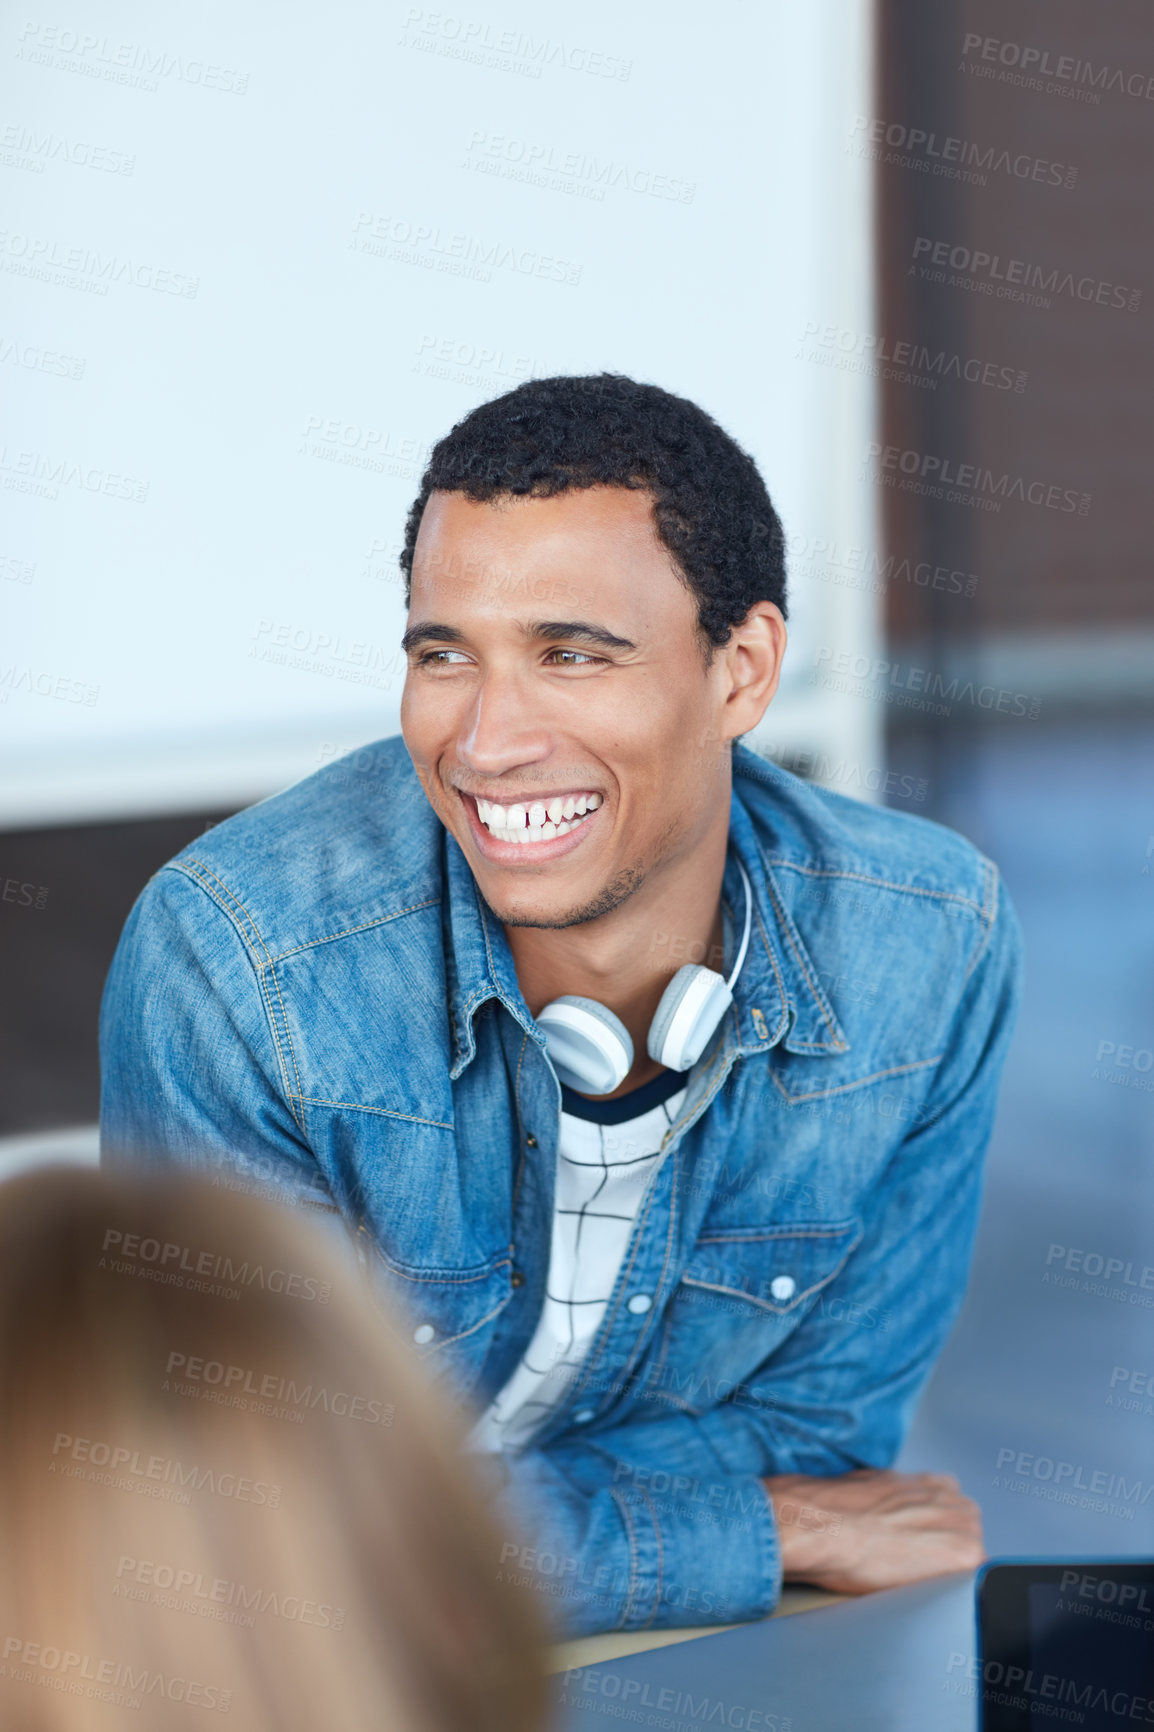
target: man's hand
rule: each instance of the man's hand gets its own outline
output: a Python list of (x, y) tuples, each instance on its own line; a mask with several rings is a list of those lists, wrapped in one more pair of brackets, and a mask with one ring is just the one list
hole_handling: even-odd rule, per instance
[(788, 1474), (763, 1479), (777, 1518), (785, 1580), (801, 1580), (838, 1593), (859, 1594), (896, 1586), (954, 1571), (976, 1569), (985, 1559), (978, 1505), (960, 1492), (958, 1481), (951, 1475), (911, 1474), (871, 1469), (828, 1478)]

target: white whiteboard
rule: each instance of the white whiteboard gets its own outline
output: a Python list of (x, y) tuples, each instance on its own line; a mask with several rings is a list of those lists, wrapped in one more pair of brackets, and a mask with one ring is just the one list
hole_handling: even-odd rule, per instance
[[(266, 794), (358, 743), (398, 730), (404, 611), (395, 553), (427, 448), (473, 405), (533, 374), (619, 370), (695, 398), (756, 456), (793, 542), (876, 545), (875, 504), (860, 465), (875, 413), (870, 381), (808, 360), (800, 338), (811, 322), (870, 331), (870, 165), (845, 150), (856, 118), (869, 112), (868, 6), (723, 0), (705, 12), (684, 0), (619, 9), (602, 0), (549, 8), (505, 0), (458, 13), (353, 0), (259, 8), (35, 0), (3, 24), (0, 59), (7, 123), (0, 131), (0, 374), (4, 387), (0, 553), (0, 823), (8, 827), (230, 805)], [(858, 590), (795, 582), (787, 681), (763, 732), (879, 763), (877, 708), (810, 685), (816, 642), (875, 651), (877, 600)]]

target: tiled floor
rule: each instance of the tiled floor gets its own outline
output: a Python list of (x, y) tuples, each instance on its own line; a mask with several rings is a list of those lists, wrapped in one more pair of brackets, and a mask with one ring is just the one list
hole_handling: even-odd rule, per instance
[(1021, 918), (1027, 945), (1027, 984), (989, 1159), (986, 1199), (970, 1288), (961, 1318), (930, 1383), (899, 1466), (954, 1471), (983, 1506), (990, 1553), (1154, 1554), (1154, 723), (1008, 730), (958, 757), (947, 818), (999, 862)]

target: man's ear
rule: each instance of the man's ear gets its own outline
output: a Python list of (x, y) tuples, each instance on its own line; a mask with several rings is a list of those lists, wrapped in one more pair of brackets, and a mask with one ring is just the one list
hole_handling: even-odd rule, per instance
[(725, 705), (721, 726), (723, 736), (732, 740), (756, 728), (777, 691), (787, 640), (785, 620), (780, 608), (768, 601), (759, 601), (753, 605), (719, 652), (724, 661)]

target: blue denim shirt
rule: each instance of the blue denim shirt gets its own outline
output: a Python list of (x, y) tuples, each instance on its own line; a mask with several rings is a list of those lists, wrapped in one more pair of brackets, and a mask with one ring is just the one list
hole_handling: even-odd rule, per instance
[[(503, 1570), (550, 1595), (566, 1633), (717, 1623), (766, 1614), (780, 1595), (780, 1533), (760, 1476), (788, 1471), (822, 1476), (893, 1463), (918, 1395), (961, 1303), (978, 1212), (982, 1163), (1020, 987), (1020, 930), (994, 865), (948, 828), (811, 787), (737, 745), (722, 905), (727, 973), (745, 920), (738, 858), (753, 885), (753, 932), (732, 1007), (692, 1072), (582, 1374), (529, 1447), (505, 1463)], [(561, 1096), (542, 1038), (521, 994), (504, 930), (482, 899), (464, 856), (428, 804), (400, 736), (364, 749), (208, 831), (153, 877), (130, 914), (107, 984), (101, 1018), (103, 1159), (188, 1163), (339, 1212), (419, 1347), (470, 1411), (480, 1411), (511, 1374), (535, 1328), (546, 1278)]]

